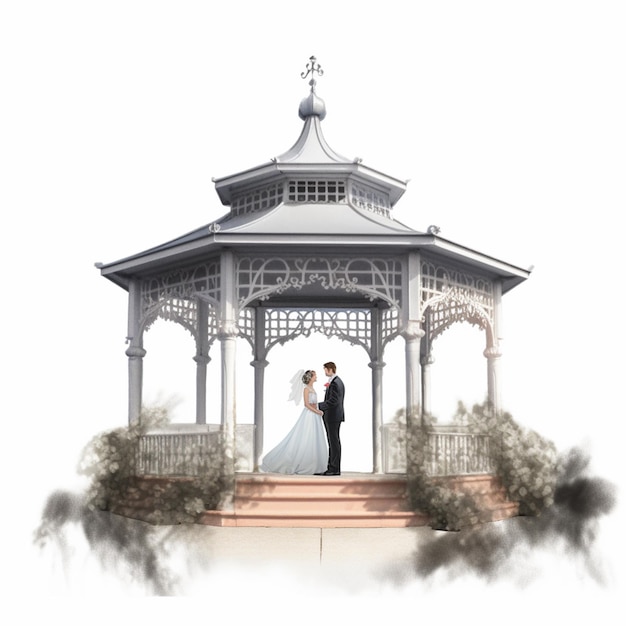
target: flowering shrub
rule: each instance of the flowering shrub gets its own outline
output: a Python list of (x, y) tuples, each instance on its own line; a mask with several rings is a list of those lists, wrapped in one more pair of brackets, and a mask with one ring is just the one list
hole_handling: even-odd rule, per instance
[(206, 456), (197, 476), (169, 480), (151, 481), (135, 474), (135, 461), (140, 438), (152, 428), (168, 424), (167, 410), (157, 407), (145, 411), (138, 422), (129, 426), (106, 432), (94, 437), (84, 450), (79, 463), (78, 473), (91, 478), (87, 493), (88, 506), (92, 509), (115, 511), (131, 502), (149, 502), (151, 511), (147, 516), (147, 521), (154, 523), (188, 523), (196, 521), (205, 510), (217, 509), (232, 486), (233, 478), (226, 470), (223, 447), (218, 443)]
[(474, 498), (469, 494), (457, 491), (447, 486), (437, 479), (430, 476), (427, 470), (427, 466), (431, 453), (429, 447), (428, 426), (417, 425), (407, 429), (407, 487), (409, 502), (413, 509), (427, 515), (431, 528), (438, 530), (459, 530), (463, 526), (476, 524), (481, 521), (481, 512)]
[[(536, 515), (553, 503), (557, 477), (557, 455), (555, 446), (533, 431), (527, 431), (520, 427), (508, 413), (495, 414), (487, 401), (481, 405), (475, 405), (470, 411), (460, 402), (453, 422), (467, 428), (469, 432), (490, 435), (492, 442), (491, 451), (493, 467), (510, 500), (518, 502), (520, 515)], [(413, 508), (428, 515), (432, 529), (458, 530), (462, 527), (482, 522), (486, 517), (479, 504), (470, 494), (455, 490), (429, 475), (427, 468), (431, 453), (428, 435), (431, 423), (411, 424), (407, 427), (407, 480), (409, 501)]]
[(546, 440), (534, 431), (523, 429), (509, 413), (494, 414), (488, 402), (473, 405), (471, 412), (467, 410), (463, 404), (459, 403), (454, 422), (466, 424), (471, 432), (489, 434), (492, 439), (492, 455), (497, 474), (506, 490), (510, 499), (519, 503), (521, 515), (537, 515), (544, 509), (553, 504), (558, 474), (557, 450), (553, 443)]

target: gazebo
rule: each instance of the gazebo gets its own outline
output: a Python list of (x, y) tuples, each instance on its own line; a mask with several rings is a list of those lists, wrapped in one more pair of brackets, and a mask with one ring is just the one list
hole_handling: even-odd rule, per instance
[[(185, 445), (184, 435), (194, 436), (217, 429), (222, 435), (229, 457), (239, 470), (256, 471), (263, 448), (265, 375), (268, 354), (275, 345), (317, 331), (364, 348), (371, 369), (373, 474), (384, 474), (403, 464), (394, 459), (394, 439), (384, 435), (382, 405), (385, 346), (399, 336), (405, 341), (406, 420), (421, 420), (430, 413), (429, 366), (433, 340), (456, 322), (470, 322), (484, 332), (488, 400), (497, 412), (501, 408), (498, 370), (502, 296), (529, 277), (529, 271), (443, 238), (435, 226), (422, 233), (394, 220), (393, 209), (405, 191), (407, 183), (366, 165), (359, 158), (346, 158), (329, 147), (321, 130), (327, 106), (317, 94), (315, 76), (323, 72), (313, 56), (301, 78), (310, 78), (310, 92), (299, 104), (302, 132), (291, 148), (268, 162), (213, 181), (220, 201), (229, 210), (221, 218), (156, 247), (113, 262), (97, 265), (102, 275), (128, 292), (129, 422), (137, 422), (142, 412), (143, 337), (158, 317), (182, 325), (195, 339), (196, 385), (196, 423), (159, 434), (171, 443), (159, 449)], [(254, 372), (254, 425), (236, 425), (236, 340), (237, 336), (250, 342)], [(215, 344), (220, 344), (221, 388), (207, 389), (207, 364)], [(220, 425), (207, 425), (207, 400), (220, 403)]]

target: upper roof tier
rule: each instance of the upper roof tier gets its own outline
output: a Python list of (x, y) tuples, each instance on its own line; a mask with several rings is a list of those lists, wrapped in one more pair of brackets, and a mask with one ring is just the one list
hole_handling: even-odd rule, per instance
[[(153, 275), (218, 253), (225, 248), (233, 250), (262, 249), (288, 254), (331, 253), (397, 253), (408, 250), (419, 250), (433, 258), (442, 257), (458, 265), (472, 267), (484, 275), (501, 277), (504, 293), (527, 278), (530, 272), (438, 236), (438, 230), (418, 231), (392, 218), (391, 210), (406, 190), (406, 183), (364, 165), (360, 159), (348, 159), (331, 149), (322, 134), (321, 123), (327, 114), (326, 106), (315, 90), (315, 80), (310, 80), (310, 94), (300, 102), (299, 115), (304, 124), (300, 137), (288, 151), (264, 164), (214, 181), (217, 192), (223, 204), (230, 207), (227, 213), (213, 222), (154, 247), (111, 263), (97, 265), (104, 276), (128, 290), (132, 277)], [(311, 67), (306, 74), (322, 73), (311, 56)]]
[(316, 94), (316, 80), (310, 80), (310, 94), (300, 102), (299, 115), (305, 124), (297, 141), (289, 150), (265, 163), (241, 172), (214, 180), (216, 190), (223, 204), (231, 207), (230, 215), (221, 221), (222, 226), (232, 217), (239, 217), (263, 210), (275, 208), (281, 204), (306, 204), (317, 203), (350, 206), (372, 212), (386, 218), (390, 218), (392, 208), (406, 190), (406, 183), (362, 164), (360, 158), (350, 159), (335, 152), (326, 141), (323, 135), (321, 124), (327, 113), (325, 102)]

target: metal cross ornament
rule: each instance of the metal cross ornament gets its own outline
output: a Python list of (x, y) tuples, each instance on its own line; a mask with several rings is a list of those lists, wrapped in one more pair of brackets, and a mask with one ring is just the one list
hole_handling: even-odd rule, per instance
[(316, 82), (313, 77), (316, 72), (320, 77), (324, 73), (315, 56), (311, 56), (309, 59), (310, 63), (307, 63), (306, 68), (306, 72), (301, 72), (301, 78), (306, 79), (310, 73), (312, 76), (312, 80), (308, 83), (312, 86), (316, 84)]

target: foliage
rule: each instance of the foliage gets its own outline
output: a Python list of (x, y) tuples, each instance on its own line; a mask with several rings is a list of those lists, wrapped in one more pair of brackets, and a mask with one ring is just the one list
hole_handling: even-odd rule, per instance
[(489, 434), (492, 439), (492, 460), (497, 474), (506, 490), (510, 499), (519, 503), (521, 515), (538, 515), (543, 510), (553, 504), (558, 472), (557, 451), (555, 445), (542, 437), (535, 431), (523, 429), (507, 411), (495, 415), (488, 402), (480, 404), (475, 404), (470, 412), (460, 402), (454, 419), (455, 423), (466, 424), (471, 432)]
[[(519, 503), (520, 515), (536, 515), (553, 503), (557, 474), (557, 458), (555, 446), (533, 431), (526, 431), (518, 425), (508, 413), (495, 414), (488, 402), (474, 406), (470, 411), (460, 402), (453, 422), (463, 426), (470, 432), (491, 435), (492, 466), (511, 500)], [(484, 521), (485, 517), (480, 505), (472, 495), (449, 487), (440, 480), (429, 475), (428, 464), (432, 452), (429, 448), (431, 422), (423, 424), (410, 424), (407, 428), (407, 469), (409, 501), (414, 509), (423, 512), (429, 517), (432, 529), (455, 530)]]
[(205, 455), (196, 476), (186, 477), (154, 478), (136, 475), (135, 464), (140, 438), (153, 428), (168, 424), (167, 409), (154, 407), (143, 412), (138, 422), (125, 427), (106, 432), (94, 437), (84, 450), (78, 468), (79, 473), (91, 479), (87, 494), (88, 507), (94, 509), (117, 512), (130, 504), (144, 504), (150, 511), (144, 516), (147, 521), (157, 524), (188, 523), (194, 522), (206, 510), (217, 509), (232, 486), (234, 477), (227, 472), (223, 447), (220, 443), (215, 445), (209, 454)]
[(427, 467), (430, 456), (428, 426), (417, 425), (407, 429), (407, 485), (409, 501), (413, 509), (427, 515), (432, 528), (438, 530), (459, 530), (463, 526), (475, 524), (481, 522), (481, 515), (479, 507), (471, 495), (452, 489), (439, 480), (430, 476)]

